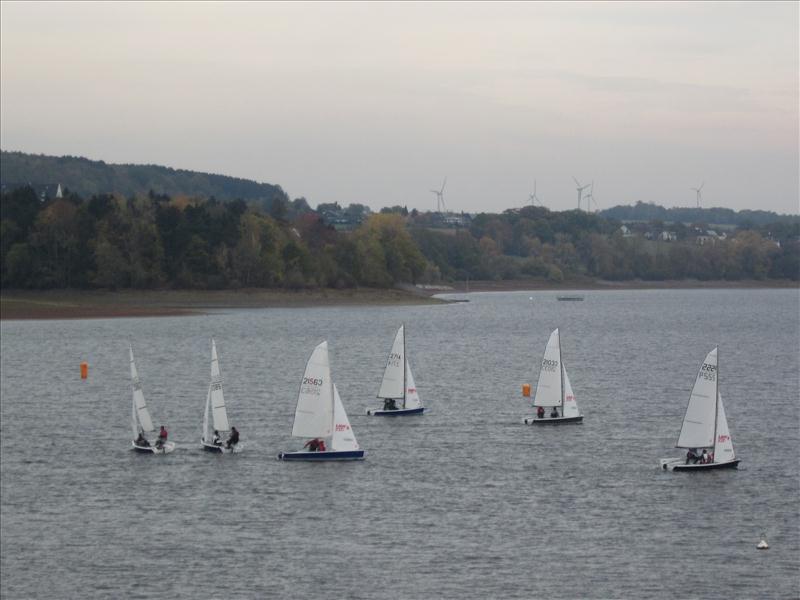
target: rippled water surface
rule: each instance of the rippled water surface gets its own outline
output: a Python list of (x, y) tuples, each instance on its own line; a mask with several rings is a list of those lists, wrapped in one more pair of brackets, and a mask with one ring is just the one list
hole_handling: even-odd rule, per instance
[[(558, 302), (551, 292), (471, 294), (469, 303), (439, 306), (240, 310), (195, 317), (2, 323), (0, 577), (3, 598), (211, 597), (224, 598), (797, 598), (800, 594), (799, 492), (800, 300), (797, 290), (584, 291), (584, 302)], [(323, 338), (329, 341), (333, 374), (366, 460), (360, 463), (288, 464), (275, 460), (276, 454), (297, 444), (289, 437), (299, 381), (310, 352)], [(659, 471), (658, 458), (682, 454), (673, 448), (696, 373), (706, 353), (719, 344), (720, 384), (740, 469), (687, 475)], [(520, 393), (521, 383), (535, 383), (545, 344), (553, 328), (560, 326), (563, 356), (585, 423), (544, 429), (521, 424), (532, 411)], [(369, 417), (393, 335), (401, 322), (407, 325), (407, 346), (418, 389), (429, 414), (397, 420)], [(217, 341), (230, 420), (240, 429), (245, 451), (236, 456), (210, 456), (197, 450), (209, 377), (210, 336)], [(136, 456), (130, 448), (129, 340), (133, 343), (143, 388), (156, 424), (166, 423), (179, 448), (169, 456)], [(79, 378), (79, 362), (90, 363), (89, 379)], [(772, 549), (754, 549), (763, 532)]]

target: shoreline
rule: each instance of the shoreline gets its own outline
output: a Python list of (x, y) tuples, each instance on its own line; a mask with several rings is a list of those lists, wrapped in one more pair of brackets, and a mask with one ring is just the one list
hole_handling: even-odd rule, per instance
[(431, 294), (415, 293), (409, 290), (364, 288), (343, 290), (326, 289), (297, 291), (252, 289), (231, 291), (167, 290), (84, 291), (78, 290), (12, 291), (0, 293), (0, 320), (42, 320), (176, 316), (203, 315), (211, 311), (253, 308), (306, 308), (313, 307), (443, 304), (449, 301), (435, 298)]
[(389, 289), (360, 288), (343, 290), (325, 289), (291, 291), (256, 289), (234, 290), (167, 290), (83, 291), (79, 290), (15, 291), (0, 292), (0, 321), (183, 316), (200, 315), (219, 310), (249, 308), (298, 308), (348, 306), (386, 306), (440, 304), (454, 302), (438, 296), (474, 292), (540, 291), (601, 291), (679, 289), (800, 289), (800, 282), (788, 281), (701, 281), (697, 280), (612, 282), (597, 280), (585, 280), (556, 283), (539, 280), (510, 280), (506, 281), (482, 281), (460, 282), (453, 285), (426, 286), (422, 288), (410, 285)]

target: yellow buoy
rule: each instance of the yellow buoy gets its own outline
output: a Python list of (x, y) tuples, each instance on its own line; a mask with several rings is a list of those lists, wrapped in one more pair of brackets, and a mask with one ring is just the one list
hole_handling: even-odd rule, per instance
[(88, 377), (88, 364), (87, 362), (84, 362), (80, 363), (80, 369), (81, 379), (87, 379)]
[(526, 383), (522, 385), (522, 393), (524, 397), (530, 397), (531, 395), (531, 385), (528, 383)]

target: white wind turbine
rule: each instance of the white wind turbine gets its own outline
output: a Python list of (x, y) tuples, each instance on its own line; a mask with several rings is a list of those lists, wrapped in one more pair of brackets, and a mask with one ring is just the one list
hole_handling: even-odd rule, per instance
[(589, 187), (589, 192), (585, 195), (587, 206), (587, 211), (591, 211), (591, 207), (593, 204), (595, 211), (593, 212), (597, 212), (598, 208), (596, 201), (593, 194), (593, 189), (594, 183), (593, 180)]
[(701, 191), (704, 185), (704, 181), (698, 188), (689, 188), (696, 192), (696, 199), (697, 209), (698, 207), (699, 209), (702, 196), (701, 195)]
[(531, 206), (535, 206), (537, 201), (538, 202), (540, 206), (544, 206), (542, 202), (538, 197), (536, 193), (536, 180), (534, 180), (534, 192), (529, 195), (529, 199), (528, 199)]
[(440, 190), (429, 190), (433, 193), (437, 195), (437, 212), (442, 213), (445, 209), (445, 205), (443, 197), (443, 191), (446, 185), (447, 177), (445, 176), (443, 183)]
[(578, 210), (580, 210), (581, 209), (582, 201), (583, 190), (591, 186), (587, 185), (582, 186), (578, 181), (573, 175), (573, 179), (577, 185), (578, 199)]

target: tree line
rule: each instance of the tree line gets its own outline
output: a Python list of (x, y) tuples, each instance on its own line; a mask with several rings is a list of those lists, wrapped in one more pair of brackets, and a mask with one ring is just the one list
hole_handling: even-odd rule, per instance
[[(42, 202), (32, 188), (22, 187), (0, 197), (0, 277), (3, 288), (177, 288), (222, 289), (249, 288), (389, 287), (399, 283), (429, 283), (474, 280), (537, 278), (557, 282), (584, 277), (611, 279), (800, 279), (800, 224), (782, 223), (738, 230), (726, 239), (700, 245), (693, 233), (703, 227), (678, 226), (678, 238), (669, 242), (644, 237), (645, 231), (626, 236), (616, 221), (580, 211), (554, 212), (538, 207), (475, 216), (469, 228), (447, 229), (431, 227), (431, 215), (398, 207), (366, 215), (360, 225), (349, 231), (337, 230), (303, 200), (274, 202), (266, 212), (262, 204), (159, 194), (129, 197), (101, 194), (85, 198), (73, 193)], [(656, 221), (644, 227), (656, 231), (664, 225)]]

